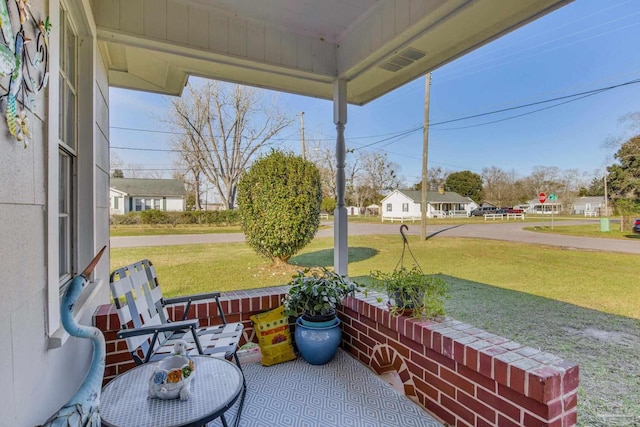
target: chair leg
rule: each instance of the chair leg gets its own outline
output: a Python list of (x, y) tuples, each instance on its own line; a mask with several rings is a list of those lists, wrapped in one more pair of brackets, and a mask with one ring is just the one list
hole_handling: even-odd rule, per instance
[(247, 389), (246, 379), (236, 351), (234, 351), (233, 356), (237, 365), (241, 372), (243, 382), (241, 395), (237, 413), (234, 422), (234, 427), (237, 427), (239, 424), (241, 413), (242, 412), (245, 398)]
[(240, 420), (241, 415), (243, 408), (244, 403), (247, 389), (246, 387), (246, 383), (244, 379), (244, 374), (243, 377), (243, 388), (241, 393), (240, 400), (237, 413), (233, 425), (234, 427), (238, 427)]

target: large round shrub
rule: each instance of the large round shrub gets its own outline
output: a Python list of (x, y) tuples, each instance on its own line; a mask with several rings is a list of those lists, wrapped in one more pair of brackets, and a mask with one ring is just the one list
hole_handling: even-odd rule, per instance
[(258, 159), (242, 177), (238, 185), (238, 203), (242, 226), (247, 242), (259, 253), (270, 259), (275, 263), (280, 262), (286, 263), (291, 257), (311, 241), (318, 229), (320, 208), (322, 197), (320, 174), (318, 168), (312, 163), (292, 154), (273, 150), (271, 153)]

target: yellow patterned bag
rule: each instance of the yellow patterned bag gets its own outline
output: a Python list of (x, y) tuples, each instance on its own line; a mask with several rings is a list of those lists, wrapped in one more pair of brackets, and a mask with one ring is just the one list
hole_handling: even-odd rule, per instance
[(284, 315), (284, 305), (277, 308), (260, 314), (251, 316), (250, 318), (254, 325), (254, 329), (258, 338), (258, 342), (262, 353), (262, 366), (270, 366), (283, 362), (292, 360), (296, 358), (291, 341), (291, 336), (288, 317)]

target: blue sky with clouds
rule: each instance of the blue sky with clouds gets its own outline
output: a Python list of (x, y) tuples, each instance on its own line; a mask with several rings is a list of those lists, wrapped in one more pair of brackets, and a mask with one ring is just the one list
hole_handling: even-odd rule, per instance
[[(484, 167), (496, 166), (526, 176), (534, 166), (556, 166), (562, 169), (578, 169), (592, 176), (612, 162), (613, 149), (604, 146), (607, 139), (624, 136), (628, 129), (618, 120), (626, 114), (640, 111), (640, 1), (636, 0), (579, 0), (503, 37), (433, 72), (430, 102), (429, 167), (439, 166), (448, 171), (470, 170), (479, 174)], [(409, 186), (420, 179), (425, 83), (424, 78), (420, 78), (364, 106), (349, 106), (346, 136), (348, 149), (385, 150), (391, 160), (401, 165), (400, 174)], [(124, 164), (123, 169), (133, 167), (162, 172), (169, 178), (173, 167), (171, 156), (169, 149), (171, 134), (144, 131), (166, 129), (161, 120), (167, 113), (168, 99), (163, 96), (112, 88), (110, 92), (111, 150)], [(332, 122), (332, 102), (280, 93), (278, 99), (282, 109), (293, 117), (304, 111), (305, 140), (334, 145), (335, 128)], [(580, 99), (576, 97), (496, 114), (443, 124), (437, 123), (636, 81), (639, 82), (597, 93)], [(282, 134), (284, 147), (300, 152), (299, 119), (295, 118), (293, 127)], [(570, 100), (565, 104), (534, 112)]]

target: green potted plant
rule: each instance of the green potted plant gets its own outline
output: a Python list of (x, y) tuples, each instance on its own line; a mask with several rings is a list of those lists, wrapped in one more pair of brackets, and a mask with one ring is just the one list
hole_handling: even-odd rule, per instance
[(340, 319), (336, 317), (336, 308), (340, 306), (346, 297), (354, 294), (358, 289), (356, 284), (347, 278), (324, 268), (319, 269), (299, 271), (290, 283), (290, 289), (283, 301), (286, 315), (297, 316), (294, 336), (296, 344), (301, 355), (307, 362), (317, 365), (325, 364), (333, 358), (341, 341)]
[(288, 294), (284, 297), (285, 314), (291, 316), (302, 316), (304, 322), (330, 322), (337, 317), (335, 310), (347, 296), (352, 295), (358, 290), (356, 284), (347, 278), (325, 268), (311, 269), (299, 270), (297, 275), (293, 277)]
[(372, 279), (372, 287), (386, 292), (389, 298), (388, 303), (391, 314), (395, 316), (404, 315), (410, 315), (416, 318), (431, 318), (444, 315), (444, 302), (447, 297), (448, 289), (447, 283), (440, 277), (424, 274), (417, 266), (410, 269), (402, 267), (390, 273), (386, 273), (379, 271), (373, 271), (370, 275)]

